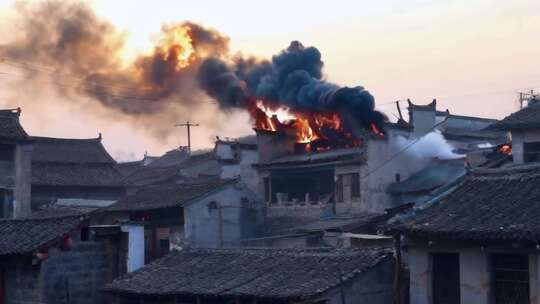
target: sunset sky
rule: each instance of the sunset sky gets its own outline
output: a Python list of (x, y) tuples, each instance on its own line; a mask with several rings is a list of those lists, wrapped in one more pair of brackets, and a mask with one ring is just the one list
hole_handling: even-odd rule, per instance
[[(302, 0), (244, 1), (239, 0), (219, 1), (202, 0), (192, 1), (175, 0), (131, 1), (94, 0), (88, 2), (99, 16), (109, 21), (129, 35), (125, 57), (129, 58), (150, 48), (152, 36), (159, 31), (162, 24), (190, 20), (215, 29), (231, 39), (231, 48), (235, 51), (267, 58), (287, 47), (292, 40), (300, 40), (304, 45), (317, 47), (322, 53), (327, 79), (341, 85), (362, 85), (375, 96), (378, 108), (392, 117), (396, 111), (392, 101), (409, 98), (418, 104), (427, 103), (436, 98), (441, 109), (449, 109), (451, 113), (500, 118), (517, 109), (517, 92), (521, 90), (540, 89), (540, 0), (517, 0), (513, 1), (491, 0), (386, 0), (376, 1), (360, 0), (306, 1)], [(36, 99), (35, 106), (26, 102), (23, 111), (23, 123), (31, 134), (63, 137), (92, 137), (101, 131), (106, 145), (114, 156), (121, 159), (139, 158), (146, 150), (152, 154), (159, 154), (185, 142), (184, 130), (178, 130), (178, 142), (159, 143), (122, 123), (90, 116), (79, 109), (42, 107)], [(224, 126), (219, 134), (207, 134), (203, 125), (194, 132), (195, 148), (208, 148), (214, 135), (233, 137), (249, 133), (250, 127), (246, 116), (236, 115), (234, 120)], [(13, 95), (4, 93), (11, 90), (10, 80), (17, 71), (0, 63), (0, 106), (12, 106), (16, 104)], [(15, 31), (10, 21), (14, 1), (0, 0), (0, 28), (3, 33)], [(29, 97), (21, 91), (16, 98)], [(55, 93), (46, 91), (39, 94), (47, 95)], [(193, 117), (192, 121), (200, 121), (201, 117)]]

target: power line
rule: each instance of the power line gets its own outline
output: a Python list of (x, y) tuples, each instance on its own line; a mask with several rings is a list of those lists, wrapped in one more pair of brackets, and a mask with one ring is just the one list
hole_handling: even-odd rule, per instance
[(387, 165), (398, 156), (405, 152), (406, 151), (421, 140), (423, 138), (434, 130), (441, 125), (447, 121), (449, 116), (446, 116), (446, 118), (440, 122), (431, 127), (426, 133), (416, 139), (408, 145), (406, 146), (402, 149), (397, 152), (388, 159), (386, 160), (380, 165), (374, 169), (370, 171), (365, 175), (360, 178), (364, 179)]
[[(31, 64), (22, 62), (23, 65), (18, 64), (14, 64), (4, 58), (0, 58), (0, 62), (3, 62), (11, 66), (31, 71), (43, 72), (52, 78), (52, 82), (56, 85), (63, 87), (75, 89), (80, 89), (84, 86), (88, 86), (90, 85), (98, 88), (106, 88), (118, 91), (123, 90), (136, 90), (141, 92), (140, 88), (131, 87), (106, 84), (91, 80), (71, 74), (62, 73)], [(107, 96), (113, 99), (118, 99), (117, 102), (129, 102), (133, 101), (146, 102), (159, 102), (167, 99), (158, 95), (146, 94), (148, 93), (136, 94), (106, 93)], [(202, 103), (217, 104), (217, 101), (206, 100), (198, 101), (195, 103)], [(0, 74), (13, 75), (21, 76), (23, 75), (6, 72), (0, 72)], [(61, 82), (60, 79), (64, 80), (67, 79), (77, 81), (75, 82)], [(142, 91), (148, 91), (149, 93), (153, 93), (153, 89), (143, 89)], [(181, 103), (193, 103), (195, 102), (184, 102)]]

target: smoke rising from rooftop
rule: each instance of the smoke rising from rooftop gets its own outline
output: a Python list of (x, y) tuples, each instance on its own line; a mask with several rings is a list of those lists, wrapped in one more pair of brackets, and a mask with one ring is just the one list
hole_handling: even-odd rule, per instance
[[(126, 121), (163, 142), (171, 142), (172, 134), (177, 134), (172, 126), (183, 120), (195, 120), (205, 127), (209, 136), (215, 134), (227, 120), (225, 116), (245, 108), (246, 98), (255, 96), (269, 102), (287, 105), (294, 111), (329, 111), (343, 113), (354, 117), (367, 128), (372, 121), (378, 125), (385, 119), (383, 114), (374, 110), (374, 97), (361, 86), (352, 88), (340, 87), (324, 79), (323, 64), (319, 50), (314, 47), (304, 47), (299, 41), (293, 41), (288, 47), (268, 61), (229, 52), (229, 38), (214, 30), (189, 21), (163, 25), (151, 52), (140, 55), (128, 63), (124, 62), (122, 56), (128, 34), (118, 30), (110, 23), (101, 19), (85, 4), (77, 2), (48, 1), (35, 3), (17, 3), (16, 8), (19, 31), (11, 42), (0, 46), (0, 56), (6, 63), (14, 65), (26, 71), (19, 87), (27, 89), (31, 84), (37, 88), (36, 92), (45, 91), (39, 89), (52, 84), (68, 103), (86, 107), (88, 112), (107, 113), (113, 119)], [(221, 110), (219, 120), (208, 114), (210, 109), (218, 106)], [(82, 101), (81, 95), (97, 102), (94, 106)], [(217, 104), (209, 105), (209, 96), (217, 100)], [(44, 77), (53, 81), (43, 82)]]
[(248, 96), (255, 96), (274, 103), (282, 103), (294, 111), (333, 112), (342, 113), (347, 112), (366, 128), (370, 128), (371, 123), (381, 126), (382, 122), (386, 119), (383, 114), (375, 110), (375, 104), (373, 96), (361, 86), (351, 88), (347, 87), (342, 87), (327, 81), (323, 77), (323, 63), (319, 50), (314, 47), (304, 47), (299, 41), (293, 41), (288, 48), (273, 57), (271, 61), (259, 61), (252, 59), (238, 59), (230, 64), (216, 58), (209, 58), (202, 63), (199, 78), (202, 87), (210, 95), (218, 99), (222, 105), (233, 106), (241, 106)]

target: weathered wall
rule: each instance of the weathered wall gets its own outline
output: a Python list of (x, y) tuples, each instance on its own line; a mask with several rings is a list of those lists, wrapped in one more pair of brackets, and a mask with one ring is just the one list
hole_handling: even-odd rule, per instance
[[(430, 254), (433, 252), (458, 252), (460, 265), (460, 291), (461, 303), (470, 303), (489, 304), (492, 291), (490, 261), (489, 255), (492, 252), (500, 253), (505, 251), (512, 252), (511, 250), (498, 249), (493, 251), (489, 250), (482, 250), (477, 246), (462, 247), (456, 246), (446, 246), (429, 248), (421, 247), (413, 247), (409, 249), (410, 287), (410, 303), (427, 304), (432, 303), (432, 293), (431, 289), (432, 279), (431, 259)], [(540, 304), (539, 295), (539, 286), (540, 288), (538, 258), (538, 254), (529, 254), (530, 303)]]
[(33, 146), (30, 144), (18, 144), (15, 151), (15, 180), (14, 203), (14, 217), (17, 218), (24, 217), (30, 215), (31, 211), (31, 163)]
[(5, 296), (6, 304), (34, 304), (41, 303), (41, 299), (42, 297), (39, 279), (40, 267), (39, 265), (32, 265), (31, 258), (27, 257), (22, 258), (12, 259), (1, 262), (5, 281)]
[(6, 304), (58, 304), (67, 303), (90, 304), (106, 303), (103, 294), (97, 290), (112, 279), (110, 273), (114, 271), (108, 259), (106, 244), (102, 242), (76, 242), (70, 251), (62, 251), (55, 249), (49, 250), (49, 258), (40, 264), (32, 265), (31, 257), (17, 257), (5, 270)]
[(262, 210), (263, 205), (255, 194), (247, 189), (239, 189), (236, 185), (231, 185), (207, 196), (189, 205), (184, 207), (185, 233), (185, 237), (186, 243), (196, 247), (206, 247), (210, 248), (223, 246), (224, 247), (239, 245), (244, 238), (250, 238), (255, 236), (260, 223), (263, 217)]
[[(52, 251), (48, 260), (43, 263), (41, 274), (41, 283), (43, 287), (44, 300), (48, 303), (78, 303), (82, 304), (105, 303), (104, 296), (97, 289), (103, 286), (107, 283), (109, 269), (108, 264), (105, 244), (101, 242), (79, 242), (69, 251), (62, 252), (58, 250)], [(65, 301), (69, 296), (69, 302)]]
[(401, 180), (404, 180), (414, 173), (424, 168), (426, 163), (419, 161), (411, 161), (411, 157), (404, 153), (400, 153), (403, 149), (391, 143), (398, 136), (407, 136), (409, 132), (398, 130), (389, 130), (385, 139), (371, 139), (366, 142), (367, 163), (360, 168), (360, 180), (361, 202), (358, 210), (364, 212), (377, 213), (384, 212), (384, 209), (393, 207), (399, 204), (386, 190), (388, 185), (396, 181), (396, 174), (400, 175)]
[(266, 163), (274, 159), (294, 152), (294, 148), (295, 142), (289, 137), (283, 133), (279, 133), (257, 130), (258, 159), (260, 163)]
[(428, 251), (417, 248), (410, 248), (408, 258), (410, 273), (410, 286), (409, 290), (410, 298), (410, 303), (421, 304), (431, 304), (431, 272), (430, 257)]
[(128, 239), (127, 272), (132, 272), (144, 266), (145, 262), (145, 230), (143, 225), (135, 224), (125, 224), (121, 226), (121, 231), (128, 233)]
[(540, 130), (514, 130), (511, 132), (512, 144), (512, 152), (514, 163), (519, 164), (524, 163), (524, 151), (523, 147), (524, 143), (529, 142), (536, 142), (540, 141)]
[(424, 108), (422, 109), (409, 109), (409, 121), (413, 127), (413, 136), (417, 137), (421, 136), (429, 132), (436, 122), (436, 112), (435, 108), (431, 109)]

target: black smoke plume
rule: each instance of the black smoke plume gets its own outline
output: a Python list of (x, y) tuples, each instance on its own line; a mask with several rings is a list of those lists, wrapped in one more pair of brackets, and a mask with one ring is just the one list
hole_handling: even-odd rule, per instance
[(211, 96), (219, 100), (223, 106), (237, 106), (242, 107), (248, 96), (255, 96), (262, 99), (283, 104), (289, 107), (294, 111), (302, 111), (323, 112), (330, 111), (340, 113), (347, 113), (368, 129), (373, 122), (379, 127), (386, 118), (383, 114), (375, 110), (375, 104), (373, 96), (361, 86), (351, 88), (347, 87), (340, 87), (323, 79), (323, 64), (319, 50), (314, 47), (304, 47), (299, 41), (293, 41), (288, 48), (273, 57), (271, 62), (266, 61), (258, 62), (254, 60), (237, 59), (233, 64), (228, 64), (218, 58), (209, 58), (202, 63), (199, 74), (199, 80), (202, 88)]

